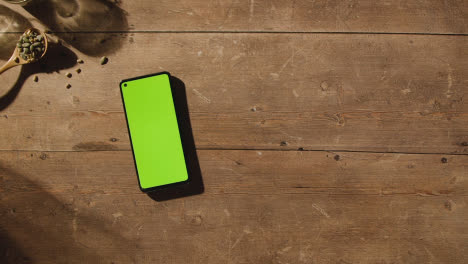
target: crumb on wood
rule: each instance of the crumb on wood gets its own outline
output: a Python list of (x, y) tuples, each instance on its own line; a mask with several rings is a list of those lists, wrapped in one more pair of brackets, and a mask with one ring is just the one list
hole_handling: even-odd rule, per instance
[(107, 64), (109, 60), (106, 56), (103, 56), (100, 61), (100, 64), (103, 65)]

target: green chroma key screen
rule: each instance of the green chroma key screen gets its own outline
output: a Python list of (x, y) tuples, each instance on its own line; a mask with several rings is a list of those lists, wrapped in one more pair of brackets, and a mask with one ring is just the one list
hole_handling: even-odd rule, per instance
[(167, 73), (160, 73), (154, 75), (134, 78), (122, 81), (120, 85), (128, 126), (140, 187), (142, 191), (150, 191), (171, 184), (184, 182), (188, 180), (188, 174), (181, 141), (170, 83), (170, 75)]

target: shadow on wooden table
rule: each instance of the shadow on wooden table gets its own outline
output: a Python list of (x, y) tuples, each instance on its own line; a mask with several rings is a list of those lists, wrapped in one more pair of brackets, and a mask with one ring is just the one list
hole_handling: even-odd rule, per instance
[(127, 36), (121, 33), (128, 30), (128, 24), (125, 11), (120, 8), (117, 1), (101, 0), (42, 0), (40, 1), (33, 1), (25, 7), (26, 10), (47, 26), (54, 32), (75, 48), (80, 51), (88, 55), (95, 56), (108, 55), (117, 51), (122, 45)]
[[(32, 75), (40, 73), (51, 73), (70, 68), (77, 64), (77, 58), (76, 54), (69, 49), (61, 45), (53, 43), (49, 43), (48, 51), (44, 58), (40, 61), (36, 63), (19, 66), (17, 67), (22, 67), (18, 78), (15, 84), (4, 94), (0, 96), (0, 111), (4, 110), (14, 101), (21, 89), (25, 81)], [(63, 89), (66, 89), (66, 83), (64, 83)]]
[(160, 190), (154, 192), (148, 193), (148, 196), (157, 201), (162, 201), (200, 194), (204, 192), (204, 187), (198, 158), (192, 131), (187, 101), (185, 84), (178, 78), (171, 76), (170, 82), (171, 82), (172, 95), (173, 95), (179, 129), (189, 176), (189, 183)]
[[(81, 206), (86, 200), (80, 200), (81, 194), (68, 194), (62, 197), (69, 197), (69, 203), (62, 202), (53, 195), (44, 190), (34, 182), (30, 180), (25, 176), (7, 167), (0, 160), (0, 264), (15, 263), (103, 263), (104, 259), (108, 264), (115, 260), (121, 260), (125, 263), (135, 263), (133, 257), (119, 252), (118, 248), (135, 248), (137, 242), (128, 240), (112, 229), (112, 224), (101, 216), (93, 215), (91, 209)], [(110, 252), (102, 252), (95, 249), (97, 243), (103, 248), (115, 249)]]
[(0, 227), (0, 262), (5, 264), (12, 263), (31, 263), (30, 259), (23, 251), (17, 243), (8, 235), (7, 231)]

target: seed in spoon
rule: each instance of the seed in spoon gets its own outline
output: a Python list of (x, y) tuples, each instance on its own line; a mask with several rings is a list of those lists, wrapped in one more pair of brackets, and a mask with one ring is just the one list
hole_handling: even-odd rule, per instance
[(71, 78), (72, 77), (72, 73), (68, 72), (67, 74), (66, 72), (66, 77)]
[(17, 44), (17, 48), (19, 49), (20, 53), (20, 57), (27, 61), (27, 62), (31, 62), (36, 60), (40, 58), (43, 54), (45, 50), (45, 40), (43, 36), (32, 30), (28, 30), (21, 36)]

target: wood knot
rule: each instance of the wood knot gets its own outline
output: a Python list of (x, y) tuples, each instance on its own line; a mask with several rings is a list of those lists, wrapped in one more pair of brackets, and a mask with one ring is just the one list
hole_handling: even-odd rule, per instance
[(443, 157), (441, 160), (442, 163), (447, 163), (448, 162), (447, 158)]
[(337, 162), (338, 161), (340, 160), (340, 156), (339, 155), (335, 155), (334, 158)]
[(194, 216), (191, 220), (190, 219), (191, 224), (196, 225), (198, 226), (202, 224), (202, 220), (203, 221), (201, 216), (199, 215)]
[(452, 205), (450, 201), (445, 201), (444, 206), (448, 211), (452, 211)]
[(323, 81), (320, 85), (322, 91), (327, 91), (329, 87), (329, 84), (325, 81)]
[(40, 159), (43, 160), (47, 159), (47, 154), (43, 153), (40, 155)]

